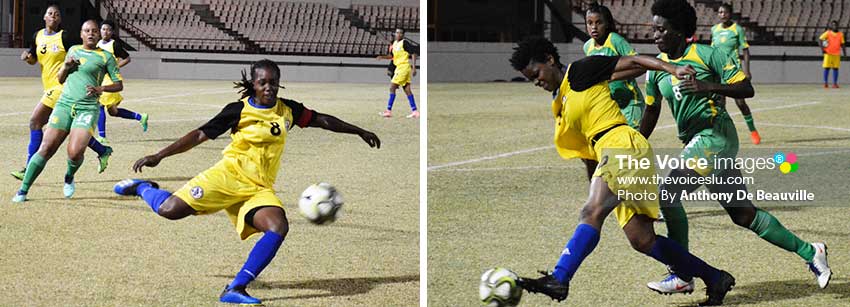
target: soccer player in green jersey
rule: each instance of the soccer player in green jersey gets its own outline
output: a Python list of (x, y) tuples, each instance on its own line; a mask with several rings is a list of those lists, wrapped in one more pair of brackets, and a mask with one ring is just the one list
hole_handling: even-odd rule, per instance
[[(707, 160), (709, 168), (694, 168), (672, 169), (668, 176), (674, 178), (670, 182), (696, 182), (687, 178), (706, 176), (720, 177), (716, 182), (743, 182), (741, 171), (733, 166), (713, 169), (714, 160), (720, 158), (735, 158), (739, 147), (736, 129), (723, 104), (716, 101), (717, 95), (738, 98), (752, 97), (755, 93), (749, 80), (740, 70), (736, 61), (718, 49), (685, 41), (695, 32), (697, 19), (695, 9), (685, 0), (658, 0), (652, 6), (654, 37), (657, 46), (661, 53), (658, 57), (664, 61), (680, 65), (691, 65), (697, 73), (689, 78), (681, 79), (663, 71), (651, 71), (647, 73), (646, 94), (647, 108), (639, 130), (647, 139), (655, 127), (660, 112), (662, 98), (667, 100), (678, 129), (679, 140), (686, 144), (680, 155), (683, 159), (698, 158)], [(805, 260), (816, 277), (819, 287), (823, 288), (828, 285), (831, 274), (827, 261), (826, 245), (822, 243), (810, 243), (802, 240), (783, 226), (776, 217), (757, 207), (749, 200), (732, 199), (728, 202), (720, 202), (735, 224), (749, 229), (771, 244), (795, 253)], [(700, 184), (662, 184), (660, 190), (677, 194), (673, 198), (659, 197), (661, 210), (664, 214), (669, 238), (688, 248), (688, 227), (686, 214), (681, 204), (681, 195), (684, 191), (693, 192)], [(671, 274), (662, 281), (649, 283), (648, 288), (663, 294), (688, 293), (694, 290), (693, 278), (671, 270)], [(706, 186), (711, 193), (734, 193), (747, 188), (742, 184), (711, 184)]]
[[(13, 202), (22, 202), (26, 200), (30, 187), (61, 144), (69, 136), (67, 169), (63, 191), (66, 199), (74, 195), (74, 175), (82, 164), (84, 151), (91, 137), (91, 132), (98, 118), (98, 97), (104, 92), (117, 92), (123, 90), (122, 79), (113, 55), (97, 47), (100, 36), (98, 23), (93, 20), (88, 20), (82, 26), (81, 33), (82, 45), (72, 46), (67, 53), (65, 61), (58, 74), (59, 83), (64, 84), (64, 90), (50, 116), (42, 145), (28, 164), (21, 188), (13, 198)], [(101, 86), (102, 80), (107, 75), (115, 84)]]
[[(721, 23), (715, 25), (711, 28), (712, 36), (712, 41), (711, 46), (716, 48), (727, 54), (741, 66), (747, 79), (751, 79), (749, 46), (747, 42), (743, 27), (731, 20), (732, 8), (731, 4), (723, 3), (717, 10)], [(754, 144), (759, 144), (761, 139), (759, 134), (755, 126), (751, 111), (743, 98), (734, 98), (735, 102), (743, 115), (751, 135), (751, 139)], [(741, 51), (742, 57), (739, 57), (739, 48)], [(725, 104), (725, 96), (721, 101)]]
[[(607, 56), (630, 56), (638, 54), (625, 38), (618, 34), (615, 22), (609, 9), (603, 5), (594, 3), (587, 9), (585, 19), (587, 33), (592, 37), (583, 46), (583, 50), (586, 56), (602, 55)], [(644, 111), (644, 99), (640, 89), (634, 79), (610, 81), (608, 85), (611, 92), (611, 98), (617, 102), (622, 114), (626, 117), (628, 125), (637, 130)]]

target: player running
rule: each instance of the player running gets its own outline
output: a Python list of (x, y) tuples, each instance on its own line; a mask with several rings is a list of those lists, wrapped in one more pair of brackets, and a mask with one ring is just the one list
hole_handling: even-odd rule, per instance
[(191, 215), (210, 214), (224, 209), (242, 240), (256, 233), (263, 233), (235, 278), (220, 295), (220, 302), (239, 304), (261, 304), (260, 300), (250, 296), (246, 291), (246, 286), (258, 276), (274, 257), (283, 242), (289, 227), (281, 202), (275, 195), (274, 185), (289, 129), (295, 127), (317, 127), (340, 133), (357, 134), (370, 146), (380, 148), (380, 141), (375, 134), (328, 115), (316, 112), (293, 100), (278, 98), (278, 90), (280, 86), (280, 71), (277, 65), (269, 60), (261, 60), (251, 65), (249, 81), (243, 71), (241, 82), (237, 83), (243, 98), (225, 106), (222, 111), (208, 122), (155, 154), (143, 157), (134, 163), (133, 170), (140, 173), (143, 167), (156, 167), (163, 158), (187, 151), (210, 139), (214, 139), (229, 131), (232, 142), (223, 151), (224, 159), (192, 179), (174, 194), (160, 189), (155, 182), (137, 179), (127, 179), (115, 185), (115, 192), (121, 195), (138, 195), (160, 216), (173, 220), (181, 219)]
[(824, 72), (823, 74), (824, 88), (828, 88), (828, 80), (829, 70), (833, 68), (833, 88), (839, 88), (838, 81), (838, 76), (841, 59), (840, 54), (846, 56), (845, 43), (845, 39), (843, 33), (838, 30), (838, 22), (834, 20), (830, 22), (830, 28), (825, 32), (819, 36), (820, 44), (822, 48), (824, 58), (823, 63)]
[[(39, 150), (44, 134), (42, 129), (62, 93), (63, 87), (57, 76), (66, 56), (66, 49), (73, 45), (74, 41), (67, 32), (59, 29), (62, 20), (59, 6), (54, 4), (47, 7), (44, 17), (45, 28), (35, 32), (33, 44), (21, 54), (21, 59), (30, 65), (41, 64), (41, 75), (44, 92), (39, 104), (35, 107), (29, 122), (30, 137), (26, 162), (28, 164), (35, 153)], [(104, 146), (95, 140), (91, 140), (88, 146), (98, 153), (99, 159), (99, 172), (103, 172), (106, 168), (112, 150), (109, 146)], [(11, 172), (12, 176), (19, 180), (23, 180), (27, 168)]]
[[(647, 106), (641, 128), (641, 134), (648, 138), (655, 127), (661, 110), (662, 99), (666, 99), (678, 128), (678, 137), (686, 145), (680, 154), (683, 159), (706, 159), (709, 169), (672, 169), (668, 177), (683, 177), (669, 182), (693, 182), (684, 177), (714, 176), (722, 178), (716, 182), (744, 182), (738, 168), (712, 169), (716, 158), (736, 158), (739, 147), (736, 129), (723, 104), (714, 99), (719, 95), (737, 98), (748, 98), (754, 95), (753, 88), (735, 60), (722, 51), (705, 45), (685, 42), (696, 30), (697, 17), (694, 8), (684, 0), (657, 0), (652, 7), (655, 42), (660, 52), (658, 57), (665, 62), (693, 67), (696, 71), (695, 77), (683, 79), (665, 71), (649, 71), (646, 84)], [(782, 225), (776, 217), (757, 207), (749, 200), (734, 199), (730, 202), (720, 202), (735, 224), (749, 229), (765, 240), (776, 246), (795, 253), (805, 260), (813, 273), (820, 288), (826, 288), (832, 275), (827, 260), (827, 246), (822, 243), (809, 243), (800, 239)], [(688, 221), (680, 200), (682, 191), (693, 192), (699, 185), (670, 184), (659, 188), (673, 194), (675, 199), (661, 197), (661, 209), (664, 214), (669, 237), (684, 247), (688, 248)], [(663, 281), (648, 283), (649, 288), (661, 294), (688, 293), (694, 290), (694, 283), (689, 273), (683, 273), (674, 268)], [(718, 184), (706, 186), (711, 193), (734, 193), (747, 190), (744, 184)]]
[(652, 151), (646, 139), (628, 125), (617, 104), (610, 96), (609, 80), (627, 80), (643, 74), (646, 69), (656, 69), (680, 76), (693, 73), (693, 69), (671, 65), (651, 57), (641, 56), (614, 57), (592, 56), (574, 62), (566, 68), (559, 61), (557, 50), (550, 41), (538, 37), (524, 40), (517, 45), (510, 61), (513, 67), (540, 87), (554, 94), (552, 109), (556, 124), (554, 142), (561, 157), (565, 159), (580, 158), (601, 161), (591, 181), (588, 200), (581, 209), (580, 222), (551, 273), (541, 272), (544, 276), (536, 279), (520, 278), (517, 283), (529, 292), (542, 293), (558, 301), (566, 299), (569, 291), (569, 282), (582, 262), (594, 249), (600, 238), (600, 229), (606, 217), (613, 212), (634, 249), (661, 262), (702, 278), (708, 286), (706, 306), (721, 304), (726, 294), (735, 283), (733, 276), (710, 266), (671, 240), (655, 234), (652, 223), (659, 213), (658, 201), (638, 200), (620, 196), (622, 192), (643, 193), (657, 193), (657, 186), (652, 184), (622, 184), (616, 178), (635, 177), (652, 177), (655, 173), (654, 166), (643, 168), (620, 167), (616, 156), (623, 155), (636, 159), (647, 158), (651, 161)]
[[(66, 85), (50, 116), (48, 127), (45, 132), (44, 141), (37, 152), (28, 163), (21, 187), (12, 200), (14, 202), (22, 202), (27, 200), (27, 195), (31, 186), (47, 163), (67, 137), (71, 136), (67, 148), (68, 153), (67, 170), (65, 175), (63, 193), (66, 198), (72, 197), (75, 191), (74, 176), (83, 161), (85, 148), (91, 139), (91, 131), (94, 127), (98, 116), (98, 96), (104, 92), (117, 92), (123, 89), (121, 76), (114, 58), (111, 54), (97, 47), (97, 43), (100, 38), (97, 21), (88, 20), (82, 26), (80, 35), (83, 43), (70, 48), (65, 60), (58, 73), (58, 82)], [(113, 80), (115, 84), (100, 86), (105, 75)]]
[[(731, 20), (732, 8), (731, 4), (723, 3), (718, 9), (717, 13), (721, 23), (715, 25), (711, 28), (712, 36), (712, 41), (711, 46), (716, 48), (723, 52), (733, 59), (742, 70), (747, 79), (752, 80), (750, 68), (750, 60), (749, 47), (743, 27)], [(755, 126), (752, 114), (746, 102), (743, 98), (734, 98), (735, 102), (743, 116), (750, 132), (753, 144), (759, 144), (761, 140), (760, 136)], [(725, 97), (723, 97), (721, 101), (725, 106)], [(743, 57), (739, 57), (739, 48)]]
[[(117, 107), (123, 100), (121, 93), (105, 93), (100, 97), (99, 101), (102, 106), (100, 108), (100, 114), (97, 125), (99, 137), (105, 139), (106, 135), (106, 113), (113, 117), (117, 117), (139, 121), (142, 127), (143, 131), (147, 132), (149, 115), (145, 113), (137, 113), (124, 108)], [(98, 47), (111, 53), (115, 56), (119, 69), (130, 63), (131, 59), (129, 53), (123, 48), (121, 44), (117, 44), (113, 38), (117, 33), (117, 29), (112, 21), (108, 20), (104, 20), (100, 26), (100, 30), (102, 38), (98, 43)], [(112, 83), (111, 79), (105, 78), (103, 82), (104, 87)]]
[(395, 70), (393, 74), (389, 91), (389, 97), (387, 109), (379, 114), (384, 117), (391, 117), (393, 112), (391, 112), (396, 95), (396, 90), (401, 86), (407, 96), (412, 111), (406, 118), (419, 118), (419, 114), (411, 88), (410, 80), (416, 75), (416, 55), (418, 51), (408, 40), (404, 38), (404, 30), (399, 28), (395, 32), (395, 40), (389, 48), (390, 54), (377, 56), (376, 59), (391, 59), (395, 66)]

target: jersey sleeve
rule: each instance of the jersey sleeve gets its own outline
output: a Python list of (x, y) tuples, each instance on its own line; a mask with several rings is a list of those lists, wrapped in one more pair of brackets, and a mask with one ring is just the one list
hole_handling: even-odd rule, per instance
[(575, 91), (583, 91), (598, 83), (609, 80), (613, 73), (617, 63), (620, 57), (616, 56), (612, 57), (608, 56), (589, 56), (581, 59), (572, 63), (568, 69), (567, 75), (571, 89)]
[(656, 72), (652, 70), (648, 70), (646, 76), (645, 90), (646, 94), (645, 103), (647, 105), (653, 105), (656, 101), (659, 96), (659, 92), (658, 87), (656, 80)]
[(719, 51), (715, 49), (710, 54), (707, 64), (713, 73), (718, 74), (721, 84), (733, 84), (744, 80), (746, 77), (735, 60), (731, 56)]
[(819, 40), (826, 40), (828, 36), (826, 35), (828, 35), (828, 31), (823, 33), (819, 36)]
[(123, 44), (119, 43), (120, 42), (116, 40), (113, 44), (113, 46), (114, 56), (118, 58), (125, 59), (129, 57), (129, 54), (123, 46)]
[(414, 46), (411, 42), (406, 39), (404, 40), (403, 41), (403, 47), (405, 51), (411, 54), (419, 54), (419, 50), (418, 46)]
[(623, 56), (632, 56), (637, 55), (635, 50), (629, 43), (626, 39), (619, 35), (615, 35), (612, 40), (612, 42), (618, 55)]
[(122, 82), (123, 80), (118, 67), (117, 62), (114, 56), (107, 56), (106, 59), (106, 72), (113, 82)]
[(32, 41), (30, 45), (29, 52), (31, 55), (37, 59), (38, 58), (38, 54), (36, 51), (37, 46), (35, 45), (38, 43), (36, 43), (38, 32), (38, 31), (33, 34)]
[(746, 38), (746, 32), (743, 27), (739, 26), (741, 25), (736, 24), (738, 36), (738, 45), (740, 49), (748, 49), (749, 45)]
[(210, 139), (215, 139), (226, 131), (231, 130), (231, 133), (235, 131), (239, 122), (241, 116), (241, 112), (244, 106), (244, 102), (238, 101), (227, 105), (214, 117), (202, 126), (197, 129), (200, 130)]
[[(302, 104), (296, 101), (292, 100), (285, 99), (284, 102), (292, 111), (293, 123), (301, 128), (307, 127), (310, 123), (316, 116), (316, 112), (312, 110), (307, 108)], [(287, 128), (292, 128), (291, 126)]]
[(81, 40), (72, 38), (68, 31), (64, 31), (63, 30), (61, 40), (62, 38), (62, 43), (65, 48), (69, 48), (69, 46), (71, 46), (82, 43)]

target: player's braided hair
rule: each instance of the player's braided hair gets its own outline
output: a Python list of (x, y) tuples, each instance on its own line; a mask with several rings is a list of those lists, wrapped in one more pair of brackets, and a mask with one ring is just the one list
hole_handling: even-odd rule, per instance
[(606, 27), (608, 33), (618, 33), (615, 20), (609, 8), (596, 2), (592, 2), (589, 6), (586, 13), (595, 13), (601, 15), (605, 21)]
[[(238, 94), (239, 92), (242, 98), (255, 96), (255, 93), (253, 85), (253, 81), (256, 77), (256, 69), (265, 68), (272, 70), (275, 74), (276, 77), (280, 78), (280, 69), (276, 63), (268, 59), (263, 59), (253, 63), (250, 68), (250, 73), (251, 79), (247, 79), (247, 74), (245, 70), (241, 70), (242, 78), (240, 82), (234, 82), (234, 88), (239, 88)], [(277, 85), (282, 88), (284, 86), (279, 85)]]
[(557, 49), (551, 41), (539, 36), (531, 36), (524, 39), (517, 43), (511, 58), (509, 60), (513, 68), (518, 71), (523, 69), (532, 61), (543, 63), (547, 62), (547, 56), (551, 55), (558, 66), (561, 66)]
[(695, 10), (686, 0), (658, 0), (651, 6), (651, 11), (653, 15), (660, 16), (668, 20), (674, 30), (681, 33), (686, 37), (692, 37), (696, 30), (697, 18)]

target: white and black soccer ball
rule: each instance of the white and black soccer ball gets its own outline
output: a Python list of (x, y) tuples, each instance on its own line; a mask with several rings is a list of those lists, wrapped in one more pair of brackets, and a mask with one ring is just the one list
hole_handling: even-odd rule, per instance
[(483, 305), (491, 307), (509, 307), (516, 306), (520, 301), (522, 294), (522, 288), (517, 285), (518, 276), (513, 272), (507, 269), (497, 267), (485, 271), (481, 277), (481, 281), (479, 289), (479, 297)]
[(822, 40), (821, 39), (820, 44), (822, 48), (826, 48), (830, 45), (829, 44), (828, 40)]
[(301, 215), (311, 222), (319, 225), (331, 223), (337, 219), (344, 202), (342, 197), (338, 191), (331, 185), (327, 183), (319, 183), (310, 186), (303, 191), (299, 199), (298, 203)]

